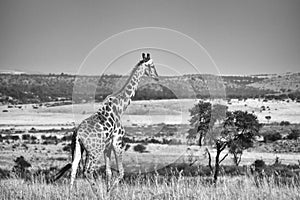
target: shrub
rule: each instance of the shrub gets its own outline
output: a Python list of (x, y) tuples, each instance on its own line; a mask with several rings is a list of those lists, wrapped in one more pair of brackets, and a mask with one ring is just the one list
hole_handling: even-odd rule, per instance
[(128, 145), (127, 143), (125, 146), (125, 151), (127, 151), (130, 147), (129, 143)]
[(24, 178), (28, 176), (29, 174), (28, 168), (31, 167), (31, 164), (25, 160), (23, 156), (19, 156), (21, 157), (17, 157), (15, 161), (14, 159), (15, 164), (12, 170), (15, 174), (21, 178)]
[(182, 143), (180, 139), (176, 140), (178, 139), (171, 139), (168, 144), (171, 145), (181, 145)]
[(29, 140), (30, 139), (30, 135), (29, 134), (25, 134), (23, 135), (22, 136), (22, 140)]
[(27, 151), (28, 149), (28, 147), (24, 142), (21, 146), (25, 148)]
[(18, 135), (12, 135), (7, 137), (9, 138), (7, 139), (18, 140), (20, 139)]
[(255, 159), (255, 162), (253, 164), (256, 170), (257, 169), (261, 169), (265, 167), (266, 167), (266, 165), (264, 161), (262, 160), (257, 159), (256, 161)]
[(35, 133), (37, 130), (33, 127), (27, 132), (31, 133)]
[(128, 137), (124, 136), (123, 139), (124, 143), (134, 143), (135, 141), (134, 137), (133, 139), (132, 139)]
[(42, 134), (41, 139), (46, 140), (53, 141), (57, 142), (58, 140), (57, 136), (53, 136), (51, 135), (47, 136), (43, 135)]
[(38, 138), (35, 136), (31, 136), (30, 140), (31, 139), (32, 140), (36, 140)]
[(280, 126), (286, 126), (290, 125), (290, 122), (288, 121), (281, 121), (280, 124)]
[(141, 144), (136, 144), (138, 145), (134, 146), (134, 151), (141, 153), (144, 153), (146, 149), (146, 147), (145, 146)]
[(68, 145), (64, 146), (62, 150), (64, 151), (71, 152), (71, 144), (66, 144)]
[(171, 140), (170, 140), (163, 138), (162, 144), (169, 144)]
[(300, 132), (299, 129), (292, 129), (291, 134), (290, 132), (287, 136), (287, 139), (293, 140), (297, 140), (300, 136)]
[(73, 135), (71, 134), (67, 135), (66, 135), (61, 138), (61, 141), (72, 141), (72, 139)]
[(265, 116), (265, 120), (266, 119), (269, 121), (271, 118), (271, 116)]
[(151, 143), (156, 144), (161, 144), (162, 142), (154, 138), (152, 138), (147, 142)]
[(9, 178), (10, 174), (10, 170), (5, 169), (1, 169), (0, 167), (0, 179), (2, 179)]
[(267, 133), (264, 137), (264, 141), (267, 142), (269, 141), (272, 142), (282, 139), (282, 135), (278, 132), (274, 132), (276, 133)]

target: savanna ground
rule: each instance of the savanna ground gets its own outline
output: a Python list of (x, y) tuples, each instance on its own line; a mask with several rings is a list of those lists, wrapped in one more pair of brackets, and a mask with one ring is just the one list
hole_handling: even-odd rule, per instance
[(29, 183), (22, 180), (12, 179), (1, 181), (0, 193), (2, 199), (34, 199), (38, 200), (43, 199), (113, 199), (222, 199), (226, 200), (239, 199), (270, 199), (274, 200), (279, 199), (293, 199), (295, 200), (300, 198), (299, 190), (299, 186), (278, 185), (272, 182), (262, 181), (259, 187), (256, 186), (255, 181), (251, 178), (240, 177), (232, 178), (222, 178), (217, 185), (206, 183), (201, 177), (193, 178), (188, 178), (184, 177), (174, 178), (168, 181), (164, 179), (161, 182), (160, 177), (155, 177), (151, 179), (141, 180), (135, 180), (134, 183), (124, 182), (119, 184), (117, 188), (110, 193), (106, 193), (104, 183), (103, 181), (98, 181), (99, 191), (96, 198), (93, 194), (87, 182), (79, 179), (71, 193), (70, 192), (67, 183), (59, 184), (48, 184), (37, 182), (31, 182)]
[[(137, 174), (141, 172), (153, 172), (171, 164), (184, 164), (196, 166), (207, 166), (208, 160), (205, 148), (209, 148), (214, 158), (215, 152), (212, 147), (199, 147), (195, 145), (189, 145), (186, 138), (190, 116), (188, 110), (198, 101), (192, 100), (160, 100), (156, 101), (134, 101), (124, 116), (123, 121), (130, 142), (124, 158), (125, 172), (132, 174)], [(71, 160), (68, 146), (70, 142), (67, 137), (71, 134), (73, 126), (88, 116), (97, 108), (97, 104), (84, 104), (47, 107), (42, 105), (38, 107), (28, 104), (17, 107), (0, 106), (2, 111), (0, 120), (1, 136), (0, 169), (9, 171), (14, 167), (16, 157), (23, 156), (31, 165), (29, 170), (34, 171), (53, 168), (53, 172)], [(134, 179), (126, 179), (110, 194), (106, 194), (103, 179), (98, 179), (99, 189), (99, 198), (126, 199), (271, 199), (300, 199), (300, 187), (298, 182), (289, 184), (278, 183), (275, 179), (259, 179), (260, 185), (256, 178), (246, 173), (241, 173), (237, 176), (233, 176), (228, 173), (223, 173), (216, 185), (212, 184), (209, 176), (186, 176), (187, 167), (183, 173), (172, 176), (160, 173), (155, 173), (146, 177), (137, 175)], [(69, 195), (68, 176), (57, 183), (49, 183), (41, 178), (26, 180), (15, 178), (11, 175), (8, 179), (0, 179), (0, 199), (67, 199), (71, 194), (70, 199), (95, 199), (87, 182), (83, 179), (79, 178), (73, 191)], [(300, 104), (292, 101), (267, 101), (249, 99), (245, 101), (232, 100), (228, 102), (221, 102), (229, 106), (229, 110), (246, 110), (257, 115), (260, 122), (266, 123), (262, 130), (262, 134), (278, 132), (284, 137), (294, 128), (299, 128)], [(278, 156), (280, 163), (287, 165), (299, 166), (300, 154), (299, 139), (295, 141), (280, 140), (270, 143), (257, 142), (254, 147), (244, 152), (240, 166), (250, 166), (257, 159), (264, 160), (266, 164), (272, 165)], [(221, 164), (225, 166), (233, 166), (232, 157), (229, 155)], [(141, 143), (145, 148), (142, 153), (135, 151), (133, 147)], [(282, 121), (290, 121), (293, 125), (283, 126), (278, 124)], [(16, 135), (21, 139), (5, 137)], [(271, 116), (271, 119), (266, 119), (266, 116)]]

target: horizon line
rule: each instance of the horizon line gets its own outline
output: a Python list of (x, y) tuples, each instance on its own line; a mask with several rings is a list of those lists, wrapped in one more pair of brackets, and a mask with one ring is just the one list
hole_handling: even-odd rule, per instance
[[(102, 75), (109, 76), (123, 76), (125, 77), (129, 75), (111, 73), (99, 75), (85, 74), (81, 74), (79, 75), (75, 73), (59, 72), (61, 73), (52, 72), (54, 73), (48, 72), (50, 73), (44, 72), (28, 72), (12, 70), (0, 70), (0, 74), (3, 75), (46, 75), (51, 75), (74, 76), (91, 76), (89, 77), (98, 76), (104, 76)], [(190, 73), (179, 75), (161, 75), (161, 77), (176, 77), (194, 75), (205, 75), (224, 76), (272, 76), (281, 75), (296, 74), (300, 73), (300, 71), (298, 72), (294, 72), (274, 73), (268, 73), (248, 74), (221, 74), (201, 73), (198, 74), (194, 73)]]

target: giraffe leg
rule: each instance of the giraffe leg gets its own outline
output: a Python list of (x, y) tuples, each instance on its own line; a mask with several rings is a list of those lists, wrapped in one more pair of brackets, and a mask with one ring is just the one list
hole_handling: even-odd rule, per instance
[(107, 190), (108, 192), (111, 188), (111, 181), (112, 173), (110, 164), (111, 158), (111, 147), (106, 147), (108, 148), (104, 151), (104, 155), (106, 170), (106, 182)]
[(115, 141), (113, 141), (113, 149), (115, 157), (116, 163), (119, 173), (119, 175), (114, 182), (112, 186), (112, 188), (117, 184), (118, 184), (120, 180), (124, 177), (123, 157), (124, 150), (123, 135), (125, 134), (123, 133), (116, 137)]
[(115, 179), (113, 186), (111, 187), (113, 187), (120, 182), (120, 181), (124, 176), (123, 158), (123, 154), (124, 150), (122, 147), (118, 146), (119, 147), (114, 148), (114, 156), (115, 154), (116, 164), (118, 169), (119, 175), (116, 180)]
[[(82, 172), (84, 177), (85, 177), (86, 167), (87, 169), (87, 164), (88, 162), (87, 163), (88, 159), (89, 156), (87, 152), (86, 152), (84, 161), (83, 161), (82, 162), (82, 167), (83, 171)], [(82, 158), (82, 161), (84, 159)], [(83, 154), (82, 155), (83, 158)]]
[(86, 153), (84, 162), (83, 171), (83, 177), (86, 178), (86, 173), (88, 170), (87, 169), (89, 166), (91, 162), (88, 162), (89, 158), (89, 154), (90, 155), (87, 151)]
[(85, 173), (84, 175), (87, 180), (89, 183), (94, 194), (97, 196), (98, 192), (97, 184), (96, 183), (94, 177), (94, 173), (96, 169), (96, 159), (94, 159), (94, 157), (90, 155), (87, 155), (87, 160)]

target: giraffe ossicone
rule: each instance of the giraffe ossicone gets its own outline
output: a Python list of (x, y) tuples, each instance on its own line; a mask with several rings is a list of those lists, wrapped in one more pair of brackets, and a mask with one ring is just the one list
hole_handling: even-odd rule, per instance
[[(93, 172), (97, 169), (99, 161), (104, 154), (104, 158), (106, 167), (106, 180), (107, 190), (109, 190), (115, 186), (124, 176), (123, 159), (123, 155), (125, 146), (123, 140), (125, 134), (125, 130), (121, 123), (121, 116), (127, 108), (130, 103), (132, 98), (135, 94), (139, 83), (144, 75), (151, 77), (156, 80), (158, 80), (158, 75), (154, 64), (149, 54), (142, 53), (142, 58), (134, 67), (128, 79), (122, 88), (116, 92), (106, 97), (97, 111), (89, 117), (81, 122), (74, 132), (72, 155), (72, 162), (65, 166), (57, 175), (56, 180), (62, 176), (69, 168), (72, 168), (70, 188), (72, 188), (75, 179), (78, 166), (84, 151), (86, 152), (85, 166), (84, 173), (91, 186), (94, 193), (97, 192), (97, 188), (93, 178)], [(111, 179), (112, 173), (110, 164), (112, 151), (114, 153), (119, 174), (114, 183), (111, 183)]]

